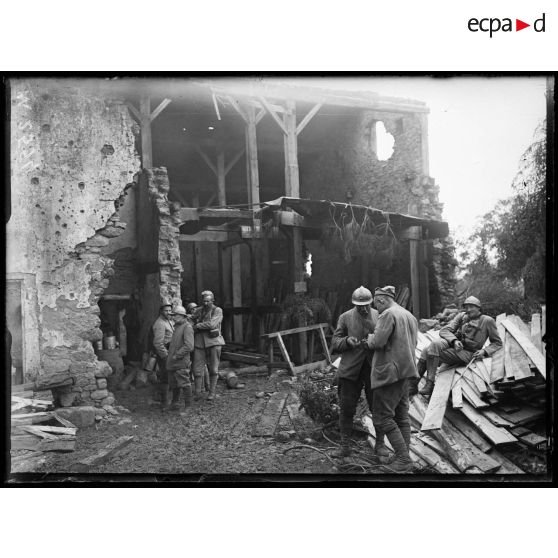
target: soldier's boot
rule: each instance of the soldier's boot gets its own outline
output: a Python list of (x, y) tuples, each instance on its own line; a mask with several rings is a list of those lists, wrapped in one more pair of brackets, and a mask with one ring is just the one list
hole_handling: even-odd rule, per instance
[(376, 443), (374, 447), (374, 456), (377, 457), (380, 462), (385, 462), (389, 457), (389, 451), (385, 443), (385, 434), (376, 428)]
[(203, 376), (196, 376), (194, 379), (194, 401), (198, 401), (201, 397), (203, 382)]
[(180, 411), (181, 407), (180, 402), (180, 398), (182, 389), (180, 388), (173, 388), (172, 393), (172, 401), (170, 406), (170, 410), (173, 411)]
[(339, 449), (332, 453), (333, 456), (342, 458), (347, 457), (351, 454), (350, 437), (352, 430), (352, 420), (353, 420), (351, 416), (346, 416), (341, 413), (339, 417), (339, 427), (341, 436)]
[(209, 393), (207, 397), (208, 402), (209, 401), (213, 401), (215, 399), (216, 395), (216, 388), (218, 379), (218, 375), (213, 375), (215, 376), (210, 376), (210, 386)]
[(161, 408), (162, 412), (164, 412), (168, 411), (170, 407), (169, 396), (169, 388), (168, 384), (161, 384), (159, 390), (160, 390), (161, 404)]
[(409, 455), (409, 450), (406, 441), (398, 428), (395, 428), (386, 434), (394, 450), (395, 454), (394, 460), (390, 462), (389, 466), (390, 472), (399, 473), (411, 473), (413, 470), (413, 463)]
[(427, 368), (426, 361), (421, 358), (417, 364), (417, 371), (420, 377), (416, 378), (410, 378), (409, 383), (409, 397), (415, 396), (418, 392), (418, 385), (420, 381), (426, 372)]
[(425, 384), (423, 388), (418, 392), (422, 395), (429, 399), (431, 396), (434, 388), (436, 376), (436, 372), (438, 364), (438, 358), (429, 358), (426, 362), (427, 370), (427, 379)]
[(184, 401), (184, 408), (179, 415), (183, 416), (187, 416), (189, 414), (188, 412), (192, 405), (192, 387), (190, 384), (189, 386), (182, 388), (183, 397)]

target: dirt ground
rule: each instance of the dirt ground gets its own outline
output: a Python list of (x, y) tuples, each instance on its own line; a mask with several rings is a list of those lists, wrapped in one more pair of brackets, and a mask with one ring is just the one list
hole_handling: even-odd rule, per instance
[[(78, 431), (75, 451), (71, 453), (48, 453), (35, 471), (45, 473), (74, 473), (78, 471), (76, 464), (79, 460), (92, 455), (120, 436), (129, 435), (135, 437), (130, 444), (106, 463), (91, 469), (89, 473), (210, 474), (284, 474), (330, 474), (339, 472), (325, 455), (307, 448), (301, 448), (285, 451), (304, 442), (296, 439), (280, 442), (274, 438), (252, 437), (252, 430), (265, 405), (265, 398), (257, 398), (255, 393), (293, 390), (285, 381), (288, 376), (275, 374), (268, 378), (245, 379), (246, 389), (229, 391), (221, 380), (218, 386), (218, 397), (213, 403), (203, 400), (194, 404), (185, 418), (175, 413), (162, 413), (159, 405), (150, 405), (150, 388), (116, 392), (117, 404), (128, 410), (119, 410), (119, 415), (112, 415), (93, 426)], [(331, 453), (334, 447), (322, 438), (322, 442), (313, 440), (312, 444)]]

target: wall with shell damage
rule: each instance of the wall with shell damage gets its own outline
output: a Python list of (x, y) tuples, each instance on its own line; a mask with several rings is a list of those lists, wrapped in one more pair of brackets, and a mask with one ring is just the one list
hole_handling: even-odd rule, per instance
[[(302, 159), (300, 165), (301, 187), (301, 197), (306, 197), (366, 205), (386, 211), (416, 215), (437, 220), (443, 220), (442, 212), (443, 206), (439, 200), (439, 187), (428, 174), (428, 142), (426, 114), (391, 113), (360, 110), (331, 121), (316, 129), (316, 137), (310, 139), (320, 147), (320, 155)], [(428, 241), (428, 251), (431, 261), (429, 268), (431, 308), (434, 313), (454, 298), (454, 275), (455, 263), (451, 239)], [(410, 282), (404, 271), (409, 267), (403, 262), (394, 262), (393, 266), (371, 261), (370, 265), (378, 270), (382, 279), (401, 284)], [(387, 160), (380, 160), (377, 155), (375, 125), (379, 121), (383, 122), (386, 130), (394, 138), (393, 153)], [(325, 270), (328, 265), (325, 260), (316, 266)], [(408, 258), (408, 250), (402, 252), (404, 258)], [(339, 257), (336, 266), (344, 266)], [(403, 271), (402, 277), (398, 272)]]
[(106, 377), (112, 372), (108, 364), (97, 360), (92, 343), (100, 339), (98, 300), (113, 273), (111, 258), (101, 253), (103, 248), (124, 231), (126, 225), (118, 218), (118, 210), (140, 164), (134, 145), (133, 124), (122, 101), (100, 96), (76, 80), (23, 79), (10, 81), (11, 125), (11, 184), (12, 214), (7, 226), (7, 277), (23, 275), (27, 278), (25, 297), (34, 303), (24, 308), (24, 322), (37, 324), (36, 328), (26, 328), (26, 357), (25, 382), (39, 377), (72, 376), (75, 382), (73, 386), (54, 391), (59, 404), (68, 405), (83, 403), (110, 404), (115, 400), (107, 389)]

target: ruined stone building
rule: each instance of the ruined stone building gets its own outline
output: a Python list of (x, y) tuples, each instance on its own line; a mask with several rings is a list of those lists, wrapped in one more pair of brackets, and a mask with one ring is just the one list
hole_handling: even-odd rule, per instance
[[(10, 80), (10, 203), (7, 226), (7, 324), (12, 334), (13, 375), (17, 382), (30, 381), (41, 375), (62, 375), (74, 379), (59, 395), (61, 404), (112, 403), (108, 366), (99, 353), (102, 337), (116, 337), (126, 360), (140, 361), (147, 347), (147, 334), (162, 301), (183, 302), (198, 300), (201, 289), (211, 289), (225, 312), (224, 334), (227, 341), (257, 344), (261, 334), (279, 326), (276, 316), (289, 296), (326, 300), (334, 316), (347, 307), (351, 290), (363, 283), (371, 288), (386, 283), (410, 289), (409, 304), (417, 317), (428, 317), (451, 297), (453, 265), (436, 184), (429, 175), (427, 109), (423, 102), (384, 97), (380, 95), (284, 85), (277, 81), (156, 79), (23, 79)], [(393, 138), (393, 153), (384, 157), (378, 153), (380, 134)]]

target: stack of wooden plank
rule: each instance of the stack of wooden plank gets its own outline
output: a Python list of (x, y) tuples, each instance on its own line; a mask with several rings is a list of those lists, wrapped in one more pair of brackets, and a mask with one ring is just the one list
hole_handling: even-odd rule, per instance
[[(540, 349), (540, 322), (533, 324), (531, 330), (516, 316), (501, 315), (496, 319), (504, 347), (490, 358), (477, 361), (465, 366), (441, 366), (438, 371), (434, 390), (428, 403), (422, 396), (416, 396), (411, 400), (410, 414), (414, 426), (420, 429), (416, 437), (419, 441), (410, 449), (418, 451), (419, 458), (434, 464), (430, 454), (426, 460), (419, 450), (425, 446), (438, 453), (438, 459), (433, 467), (441, 473), (448, 473), (448, 463), (460, 472), (477, 473), (519, 474), (523, 472), (500, 453), (497, 448), (501, 446), (520, 445), (531, 448), (544, 449), (546, 442), (545, 438), (524, 427), (543, 418), (546, 406), (545, 391), (546, 366), (544, 357)], [(419, 333), (416, 354), (418, 359), (424, 348), (439, 336), (439, 332), (431, 330), (425, 333)], [(541, 319), (535, 314), (533, 321)]]
[(13, 460), (20, 461), (29, 458), (34, 458), (42, 452), (57, 451), (67, 452), (74, 451), (75, 447), (77, 427), (56, 413), (53, 409), (52, 396), (48, 397), (44, 395), (40, 398), (35, 397), (32, 392), (31, 397), (22, 397), (21, 393), (28, 394), (20, 391), (18, 395), (12, 395), (11, 402), (11, 451)]

